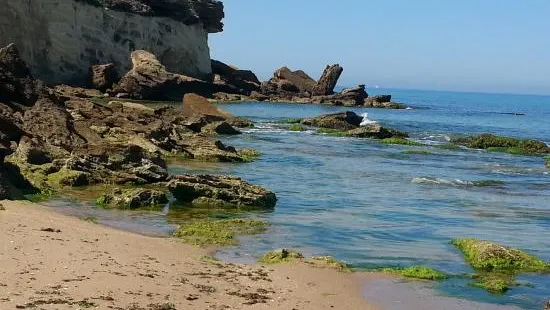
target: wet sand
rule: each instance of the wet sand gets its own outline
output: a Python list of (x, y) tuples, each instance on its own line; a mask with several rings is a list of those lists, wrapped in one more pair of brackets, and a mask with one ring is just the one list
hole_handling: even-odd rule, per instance
[(285, 309), (380, 309), (369, 304), (362, 294), (361, 287), (362, 276), (340, 273), (333, 270), (317, 269), (301, 264), (288, 264), (276, 266), (242, 265), (219, 262), (208, 258), (207, 251), (182, 243), (175, 239), (149, 237), (110, 228), (77, 218), (62, 215), (49, 208), (25, 202), (14, 202), (2, 201), (6, 210), (0, 212), (0, 309), (82, 309), (86, 308), (105, 309)]

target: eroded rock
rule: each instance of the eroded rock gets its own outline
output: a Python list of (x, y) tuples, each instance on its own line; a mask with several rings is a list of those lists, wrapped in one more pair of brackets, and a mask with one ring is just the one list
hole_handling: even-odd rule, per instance
[(115, 84), (117, 80), (117, 73), (115, 65), (112, 63), (108, 63), (110, 64), (94, 65), (90, 67), (90, 84), (93, 88), (104, 92), (111, 88)]
[(151, 189), (136, 188), (132, 189), (126, 189), (116, 188), (110, 193), (104, 194), (95, 201), (99, 206), (127, 209), (133, 209), (151, 207), (160, 207), (169, 202), (165, 192)]
[(251, 184), (237, 177), (225, 176), (197, 175), (178, 175), (171, 176), (167, 186), (176, 199), (181, 202), (202, 205), (208, 205), (224, 207), (226, 206), (247, 207), (274, 208), (277, 200), (275, 194), (259, 186)]
[(312, 96), (321, 96), (332, 95), (339, 79), (343, 71), (343, 69), (340, 65), (336, 64), (334, 65), (328, 65), (325, 69), (321, 77), (314, 87), (311, 92)]

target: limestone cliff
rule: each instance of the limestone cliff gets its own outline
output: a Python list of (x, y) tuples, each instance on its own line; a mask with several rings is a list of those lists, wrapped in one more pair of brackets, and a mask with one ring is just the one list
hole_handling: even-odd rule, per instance
[(34, 75), (50, 84), (66, 83), (83, 85), (87, 82), (88, 72), (91, 65), (103, 63), (115, 63), (119, 76), (131, 69), (130, 51), (140, 49), (147, 50), (155, 54), (169, 71), (179, 73), (198, 78), (206, 78), (211, 76), (211, 67), (208, 43), (208, 33), (218, 32), (222, 30), (223, 6), (221, 2), (210, 0), (159, 0), (155, 1), (141, 0), (28, 0), (24, 1), (0, 0), (0, 45), (16, 43)]

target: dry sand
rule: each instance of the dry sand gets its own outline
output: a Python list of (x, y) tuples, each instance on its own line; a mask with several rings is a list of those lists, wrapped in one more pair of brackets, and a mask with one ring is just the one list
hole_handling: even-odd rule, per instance
[(267, 267), (230, 264), (209, 259), (205, 250), (184, 244), (175, 239), (147, 237), (113, 229), (76, 218), (61, 215), (46, 207), (24, 202), (14, 202), (2, 201), (6, 210), (0, 212), (0, 309), (33, 308), (38, 309), (282, 309), (378, 309), (365, 301), (362, 296), (360, 277), (331, 270), (314, 268), (301, 264), (287, 264)]

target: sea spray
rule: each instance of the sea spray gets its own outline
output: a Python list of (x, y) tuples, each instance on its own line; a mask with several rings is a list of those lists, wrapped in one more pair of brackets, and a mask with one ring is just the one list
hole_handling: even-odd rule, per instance
[(375, 124), (378, 122), (368, 119), (368, 113), (364, 113), (361, 115), (363, 118), (363, 119), (360, 124), (361, 128), (362, 126), (366, 126), (371, 124)]

